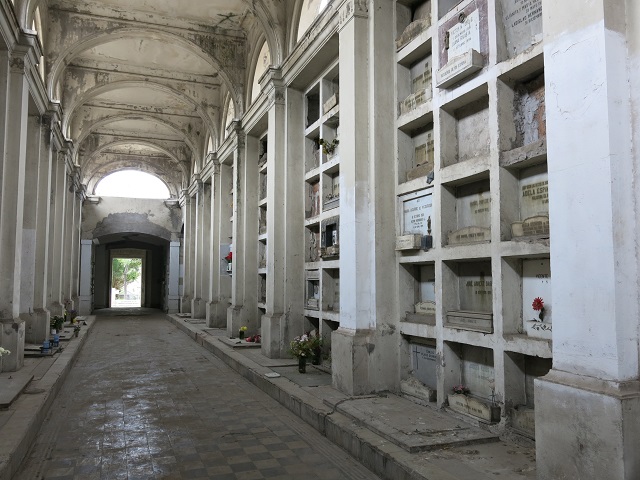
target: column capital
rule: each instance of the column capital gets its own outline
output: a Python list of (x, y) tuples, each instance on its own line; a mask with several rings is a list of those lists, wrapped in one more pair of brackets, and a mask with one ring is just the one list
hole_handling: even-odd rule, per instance
[(15, 51), (9, 54), (9, 68), (11, 73), (25, 73), (25, 52)]
[(346, 23), (347, 23), (355, 17), (364, 18), (368, 18), (369, 14), (369, 0), (347, 0), (343, 5), (339, 13), (339, 30), (343, 28)]

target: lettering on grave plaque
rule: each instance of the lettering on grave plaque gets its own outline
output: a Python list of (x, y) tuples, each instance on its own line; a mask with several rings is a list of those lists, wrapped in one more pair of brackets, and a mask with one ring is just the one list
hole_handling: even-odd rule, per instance
[(480, 42), (480, 18), (478, 10), (476, 10), (465, 16), (463, 21), (457, 23), (448, 30), (449, 47), (448, 50), (448, 58), (452, 59), (465, 53), (472, 49), (477, 51), (481, 51)]
[(542, 0), (501, 0), (503, 16), (503, 22), (505, 35), (505, 39), (510, 57), (514, 57), (542, 40)]
[(421, 33), (429, 28), (431, 24), (431, 18), (428, 14), (420, 18), (418, 18), (413, 21), (406, 27), (402, 33), (396, 40), (396, 46), (397, 50), (400, 50)]
[(418, 344), (411, 344), (411, 354), (413, 375), (421, 382), (428, 387), (433, 389), (437, 389), (436, 376), (436, 365), (437, 357), (435, 347)]
[(406, 235), (410, 234), (431, 235), (432, 223), (432, 195), (428, 194), (409, 200), (402, 201), (403, 215), (403, 234)]
[(532, 236), (547, 237), (550, 235), (549, 222), (549, 217), (546, 215), (540, 215), (538, 216), (530, 217), (521, 222), (514, 222), (512, 225), (512, 236), (515, 237), (534, 237)]
[(548, 180), (544, 179), (534, 183), (521, 185), (521, 200), (520, 205), (521, 215), (526, 218), (536, 215), (548, 215), (548, 206), (549, 202), (548, 191)]
[(470, 227), (466, 227), (449, 233), (448, 240), (449, 245), (457, 245), (481, 242), (489, 241), (491, 237), (491, 232), (489, 228), (472, 226)]
[(409, 181), (426, 176), (434, 170), (434, 147), (433, 132), (429, 130), (426, 134), (426, 143), (416, 146), (414, 152), (414, 161), (415, 167), (407, 172), (407, 181)]

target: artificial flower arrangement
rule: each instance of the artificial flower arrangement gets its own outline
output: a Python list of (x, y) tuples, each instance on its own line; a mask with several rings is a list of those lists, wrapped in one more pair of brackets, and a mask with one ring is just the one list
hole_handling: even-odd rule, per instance
[(248, 328), (247, 326), (241, 326), (239, 329), (239, 338), (242, 339), (243, 339)]
[[(545, 315), (544, 306), (544, 302), (542, 298), (540, 297), (536, 297), (533, 301), (532, 306), (533, 310), (539, 312), (538, 317), (540, 322), (544, 321), (544, 313)], [(539, 320), (533, 319), (537, 321)]]
[(230, 251), (224, 258), (224, 260), (228, 262), (228, 263), (232, 263), (233, 259), (233, 252)]
[(53, 331), (54, 328), (56, 331), (60, 331), (63, 327), (64, 326), (65, 318), (64, 316), (55, 315), (50, 318), (50, 327)]
[(302, 335), (294, 338), (290, 345), (290, 352), (294, 357), (301, 358), (306, 358), (311, 356), (313, 352), (312, 347), (312, 341), (308, 333)]
[(461, 384), (457, 385), (455, 385), (452, 389), (453, 393), (456, 394), (466, 395), (470, 393), (470, 389), (465, 386)]
[(0, 357), (7, 355), (11, 353), (10, 351), (1, 347), (0, 348)]

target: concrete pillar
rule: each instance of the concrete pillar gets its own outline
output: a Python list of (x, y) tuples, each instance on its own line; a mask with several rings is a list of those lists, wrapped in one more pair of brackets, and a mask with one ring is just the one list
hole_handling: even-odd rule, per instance
[(54, 164), (54, 177), (52, 177), (52, 197), (53, 201), (51, 218), (50, 231), (53, 240), (50, 242), (49, 259), (49, 288), (50, 294), (48, 303), (51, 314), (56, 315), (61, 315), (63, 308), (62, 302), (63, 298), (63, 251), (64, 229), (64, 215), (66, 200), (67, 181), (66, 168), (66, 153), (58, 152)]
[(62, 297), (65, 308), (73, 309), (72, 290), (72, 262), (74, 246), (75, 195), (76, 195), (75, 187), (72, 175), (67, 172), (68, 180), (68, 190), (64, 192), (65, 198), (65, 209), (63, 215), (63, 223), (64, 227), (63, 236), (63, 262)]
[(233, 184), (233, 169), (231, 165), (221, 165), (217, 164), (212, 175), (212, 199), (210, 212), (212, 229), (211, 230), (211, 253), (209, 261), (210, 276), (209, 293), (209, 301), (207, 305), (207, 323), (209, 327), (225, 328), (227, 321), (227, 310), (231, 296), (231, 275), (226, 272), (226, 263), (223, 259), (228, 249), (232, 239), (231, 223), (229, 220), (232, 214), (230, 197), (229, 193)]
[(24, 194), (25, 190), (25, 170), (27, 150), (28, 110), (28, 102), (29, 96), (27, 80), (24, 74), (25, 63), (24, 54), (13, 53), (9, 58), (7, 89), (1, 93), (6, 99), (4, 115), (12, 120), (5, 123), (5, 132), (0, 132), (5, 138), (5, 147), (3, 160), (0, 205), (0, 243), (2, 250), (0, 257), (0, 319), (2, 329), (0, 340), (0, 345), (10, 350), (11, 354), (3, 357), (2, 367), (4, 371), (16, 371), (22, 367), (24, 360), (25, 322), (19, 318), (23, 225)]
[(32, 338), (34, 314), (34, 299), (36, 248), (37, 204), (39, 187), (38, 182), (38, 169), (41, 137), (39, 133), (40, 127), (40, 118), (35, 116), (29, 116), (27, 124), (27, 145), (25, 175), (25, 189), (22, 226), (21, 271), (20, 300), (20, 318), (25, 321), (25, 335), (29, 342), (33, 343)]
[(340, 192), (340, 328), (332, 333), (333, 386), (348, 394), (361, 394), (388, 389), (395, 390), (399, 382), (398, 339), (395, 310), (397, 300), (393, 294), (395, 274), (394, 227), (395, 189), (388, 173), (394, 171), (393, 129), (395, 108), (393, 89), (389, 88), (388, 79), (379, 73), (395, 69), (393, 52), (386, 46), (393, 43), (393, 0), (375, 1), (376, 9), (369, 8), (370, 2), (347, 3), (342, 7), (339, 36), (340, 48)]
[(195, 207), (193, 199), (185, 192), (183, 211), (184, 225), (184, 232), (182, 240), (183, 244), (183, 260), (184, 264), (183, 281), (183, 288), (180, 309), (181, 313), (191, 313), (193, 293), (193, 272), (194, 228), (195, 224), (194, 219), (194, 213)]
[(636, 448), (640, 444), (639, 325), (640, 311), (638, 296), (639, 265), (637, 241), (639, 230), (637, 206), (640, 201), (637, 140), (634, 148), (633, 132), (639, 132), (640, 96), (630, 85), (638, 86), (637, 73), (640, 62), (638, 34), (640, 23), (637, 7), (623, 0), (598, 0), (586, 3), (578, 0), (559, 2), (543, 0), (547, 139), (550, 208), (552, 290), (554, 315), (553, 344), (553, 370), (535, 383), (536, 445), (538, 478), (542, 480), (567, 478), (632, 480), (640, 477), (640, 458)]
[(227, 311), (227, 332), (229, 336), (237, 335), (238, 330), (242, 325), (247, 326), (249, 331), (256, 331), (259, 327), (257, 313), (257, 253), (258, 219), (257, 211), (258, 197), (258, 172), (257, 161), (259, 148), (258, 139), (249, 135), (245, 136), (237, 127), (235, 132), (238, 136), (238, 146), (234, 153), (233, 166), (234, 183), (233, 220), (233, 273), (231, 287), (231, 304)]
[(79, 293), (79, 300), (77, 305), (76, 305), (79, 315), (91, 315), (93, 308), (93, 291), (92, 287), (93, 281), (93, 266), (92, 262), (93, 258), (93, 240), (81, 240), (80, 252)]
[(168, 313), (175, 313), (179, 312), (180, 308), (179, 282), (180, 276), (180, 242), (170, 242), (169, 247), (168, 276), (168, 282), (167, 291), (168, 297), (167, 305)]
[(285, 130), (286, 122), (285, 89), (282, 84), (281, 73), (279, 69), (271, 69), (266, 76), (263, 92), (268, 98), (267, 188), (267, 253), (266, 312), (261, 318), (262, 353), (268, 357), (277, 358), (287, 355), (289, 345), (287, 335), (288, 328), (284, 305), (286, 250), (285, 246), (286, 214), (286, 187)]
[(193, 245), (193, 266), (192, 273), (194, 298), (192, 299), (191, 314), (192, 318), (206, 318), (206, 295), (207, 291), (205, 281), (205, 277), (208, 272), (208, 265), (206, 249), (209, 247), (207, 239), (207, 233), (210, 229), (210, 187), (200, 181), (198, 187), (193, 203), (194, 207), (193, 217), (195, 223), (192, 231)]
[(51, 125), (51, 118), (46, 115), (41, 118), (39, 133), (40, 137), (39, 147), (38, 176), (36, 224), (36, 244), (35, 259), (33, 316), (31, 324), (31, 329), (27, 328), (27, 334), (26, 341), (33, 343), (40, 343), (46, 339), (49, 333), (50, 314), (47, 308), (48, 298), (50, 226), (51, 204), (52, 164)]
[(81, 187), (75, 191), (73, 199), (74, 209), (73, 217), (72, 240), (71, 275), (71, 291), (70, 296), (74, 309), (78, 310), (79, 306), (80, 288), (80, 258), (82, 253), (81, 240), (82, 208), (82, 199), (83, 193)]

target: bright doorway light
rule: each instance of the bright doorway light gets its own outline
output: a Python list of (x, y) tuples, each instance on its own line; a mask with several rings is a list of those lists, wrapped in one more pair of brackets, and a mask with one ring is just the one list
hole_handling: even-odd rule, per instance
[(142, 258), (113, 258), (112, 262), (111, 287), (111, 308), (141, 307), (142, 277)]
[(96, 195), (101, 196), (136, 198), (167, 199), (171, 196), (166, 185), (158, 178), (153, 175), (144, 172), (133, 170), (123, 170), (104, 177), (98, 184), (96, 188)]

